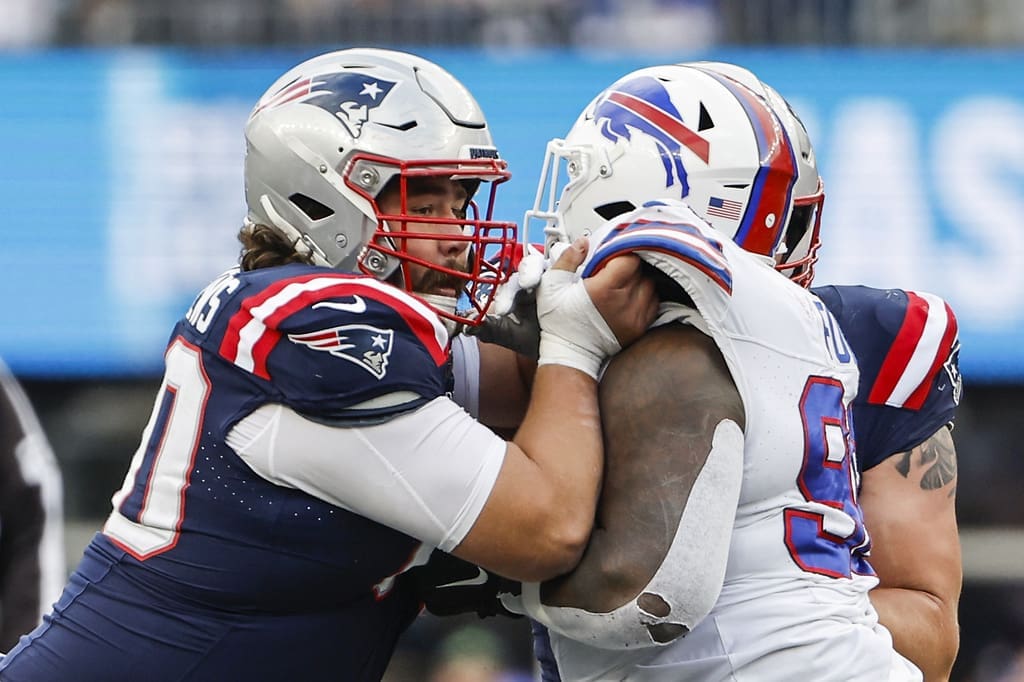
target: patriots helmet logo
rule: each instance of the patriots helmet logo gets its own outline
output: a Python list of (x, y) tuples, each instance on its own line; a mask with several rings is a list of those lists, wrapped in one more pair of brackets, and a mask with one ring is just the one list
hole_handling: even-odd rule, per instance
[(665, 87), (658, 79), (650, 76), (638, 76), (615, 84), (603, 93), (596, 104), (593, 114), (594, 120), (602, 135), (613, 142), (623, 139), (630, 140), (634, 131), (652, 137), (657, 146), (666, 174), (666, 188), (679, 182), (681, 199), (689, 194), (686, 170), (682, 160), (682, 151), (684, 147), (707, 163), (709, 158), (709, 142), (686, 125)]
[(315, 105), (333, 114), (343, 125), (353, 138), (360, 137), (363, 126), (369, 119), (372, 110), (380, 106), (397, 83), (351, 71), (345, 71), (296, 79), (283, 87), (258, 104), (253, 114), (292, 102), (303, 102)]
[(356, 364), (379, 380), (386, 375), (393, 342), (393, 330), (380, 328), (363, 324), (348, 324), (301, 334), (289, 334), (289, 339), (294, 343), (305, 345), (315, 350), (322, 351)]
[(959, 362), (960, 342), (958, 337), (954, 342), (949, 357), (943, 366), (946, 373), (953, 392), (952, 397), (954, 404), (959, 405), (963, 389), (963, 379), (959, 369)]

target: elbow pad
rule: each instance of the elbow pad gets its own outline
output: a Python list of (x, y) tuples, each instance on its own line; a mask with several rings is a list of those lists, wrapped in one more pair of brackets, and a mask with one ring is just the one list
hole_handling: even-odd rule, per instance
[(723, 420), (717, 425), (712, 440), (712, 449), (692, 488), (672, 543), (662, 563), (649, 583), (629, 602), (607, 613), (596, 613), (577, 608), (548, 606), (541, 603), (539, 583), (524, 583), (518, 608), (551, 630), (571, 639), (602, 649), (627, 649), (668, 644), (691, 631), (706, 617), (717, 600), (724, 581), (731, 537), (742, 482), (744, 437), (741, 428), (733, 420)]

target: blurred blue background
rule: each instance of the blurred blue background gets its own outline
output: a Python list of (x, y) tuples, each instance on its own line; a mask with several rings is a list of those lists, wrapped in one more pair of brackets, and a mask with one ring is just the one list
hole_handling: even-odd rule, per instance
[[(0, 325), (0, 352), (15, 371), (41, 375), (135, 375), (158, 371), (166, 334), (200, 288), (236, 260), (235, 232), (243, 216), (241, 162), (244, 150), (241, 129), (253, 101), (282, 71), (318, 50), (241, 50), (218, 52), (152, 47), (131, 49), (67, 50), (0, 55), (0, 144), (5, 160), (0, 187), (4, 247), (0, 255), (0, 290), (18, 293), (7, 300), (7, 323)], [(947, 297), (959, 316), (963, 343), (962, 369), (966, 379), (1024, 380), (1024, 269), (1024, 232), (1016, 225), (1024, 210), (1024, 51), (815, 49), (715, 49), (629, 57), (550, 49), (511, 53), (438, 47), (418, 51), (446, 66), (477, 95), (514, 177), (500, 193), (499, 217), (518, 220), (532, 203), (547, 140), (564, 134), (581, 109), (601, 88), (628, 71), (653, 63), (701, 58), (745, 64), (790, 99), (808, 126), (827, 185), (820, 283), (857, 283), (929, 290)]]
[[(1024, 682), (1024, 453), (1018, 433), (1024, 404), (1024, 231), (1017, 225), (1024, 212), (1024, 16), (1016, 0), (482, 0), (0, 0), (0, 290), (6, 313), (0, 320), (0, 354), (19, 376), (34, 403), (64, 472), (68, 559), (75, 564), (87, 539), (101, 525), (149, 414), (167, 334), (200, 287), (237, 260), (236, 233), (242, 219), (242, 124), (256, 98), (285, 68), (324, 50), (365, 45), (404, 48), (440, 62), (475, 92), (514, 175), (499, 196), (498, 217), (519, 220), (532, 203), (547, 140), (564, 134), (584, 105), (607, 84), (630, 70), (652, 64), (698, 59), (734, 61), (750, 68), (790, 100), (809, 128), (826, 186), (819, 283), (856, 283), (928, 290), (949, 299), (960, 320), (965, 391), (954, 434), (960, 458), (957, 504), (966, 577), (960, 608), (962, 643), (953, 682)], [(532, 679), (529, 632), (525, 622), (423, 617), (405, 635), (386, 682), (503, 682)]]

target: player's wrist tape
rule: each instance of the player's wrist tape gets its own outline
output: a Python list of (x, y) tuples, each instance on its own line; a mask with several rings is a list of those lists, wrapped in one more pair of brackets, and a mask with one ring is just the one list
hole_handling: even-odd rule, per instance
[(597, 380), (604, 361), (620, 350), (620, 345), (614, 334), (592, 302), (582, 280), (573, 272), (561, 270), (551, 270), (544, 274), (538, 290), (537, 303), (538, 322), (541, 330), (538, 365), (558, 364), (581, 370)]
[(554, 336), (542, 331), (540, 338), (538, 365), (555, 364), (566, 366), (582, 371), (595, 379), (599, 377), (601, 368), (607, 356), (596, 353), (557, 336)]

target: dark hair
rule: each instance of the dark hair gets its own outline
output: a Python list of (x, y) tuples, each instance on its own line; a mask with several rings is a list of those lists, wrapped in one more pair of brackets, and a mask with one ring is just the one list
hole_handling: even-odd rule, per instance
[(310, 259), (296, 251), (291, 242), (277, 231), (265, 225), (252, 223), (245, 223), (238, 233), (238, 239), (242, 246), (239, 260), (242, 271), (248, 271), (294, 263), (310, 263)]

